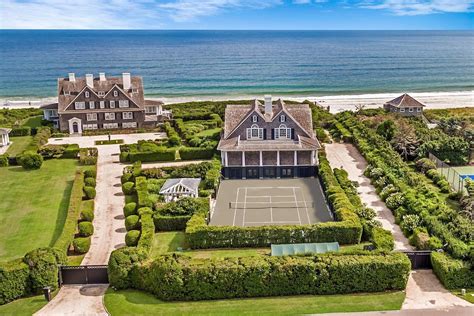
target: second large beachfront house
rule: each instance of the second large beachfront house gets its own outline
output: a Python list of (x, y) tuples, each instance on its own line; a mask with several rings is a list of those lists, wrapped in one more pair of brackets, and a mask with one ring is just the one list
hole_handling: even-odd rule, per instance
[(162, 101), (145, 100), (142, 77), (132, 76), (127, 72), (118, 77), (106, 77), (104, 73), (100, 73), (97, 79), (91, 74), (86, 74), (85, 78), (76, 78), (75, 73), (69, 73), (68, 78), (58, 78), (58, 102), (42, 106), (44, 113), (44, 119), (52, 121), (62, 132), (67, 132), (71, 134), (80, 134), (85, 130), (108, 129), (130, 129), (156, 126), (157, 122), (170, 117), (170, 112), (162, 110)]
[(221, 151), (223, 170), (223, 176), (228, 179), (311, 177), (316, 175), (317, 152), (321, 147), (313, 131), (311, 110), (308, 104), (286, 104), (280, 99), (273, 104), (271, 96), (265, 96), (264, 106), (257, 100), (245, 105), (227, 105), (225, 112), (225, 124), (223, 133), (217, 149)]

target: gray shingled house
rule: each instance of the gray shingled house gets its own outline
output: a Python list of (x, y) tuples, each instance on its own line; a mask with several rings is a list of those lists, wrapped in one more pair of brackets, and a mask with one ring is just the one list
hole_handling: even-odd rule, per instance
[(280, 99), (273, 104), (271, 96), (266, 96), (263, 106), (257, 99), (246, 105), (227, 105), (225, 112), (225, 122), (223, 134), (217, 149), (221, 151), (221, 156), (223, 168), (223, 176), (228, 179), (311, 177), (316, 175), (317, 157), (317, 152), (321, 147), (314, 133), (313, 128), (311, 110), (308, 104), (286, 104)]
[(415, 99), (406, 93), (392, 100), (385, 103), (383, 107), (386, 110), (405, 116), (421, 116), (423, 113), (423, 108), (425, 105)]
[(157, 122), (170, 118), (171, 112), (162, 110), (162, 101), (145, 100), (142, 77), (132, 76), (128, 73), (124, 73), (119, 77), (106, 77), (104, 73), (100, 73), (97, 79), (92, 74), (88, 74), (83, 78), (76, 78), (75, 73), (69, 73), (68, 78), (58, 78), (58, 103), (48, 104), (41, 107), (44, 112), (44, 119), (53, 121), (56, 127), (63, 131), (72, 134), (80, 134), (85, 130), (108, 129), (129, 129), (156, 126)]

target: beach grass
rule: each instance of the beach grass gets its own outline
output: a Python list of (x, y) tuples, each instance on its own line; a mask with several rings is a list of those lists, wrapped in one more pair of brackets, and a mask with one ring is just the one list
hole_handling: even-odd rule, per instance
[(70, 159), (45, 160), (40, 170), (25, 170), (21, 167), (15, 166), (0, 168), (0, 188), (9, 188), (0, 190), (0, 239), (0, 261), (6, 261), (24, 256), (27, 252), (39, 247), (52, 246), (61, 233), (67, 213), (69, 198), (76, 169), (78, 168), (78, 161)]
[(394, 292), (363, 294), (329, 295), (314, 295), (279, 297), (272, 297), (200, 301), (186, 302), (168, 302), (162, 301), (147, 293), (135, 290), (126, 290), (116, 291), (109, 288), (104, 299), (105, 305), (110, 314), (114, 316), (129, 315), (243, 315), (290, 315), (337, 312), (352, 312), (375, 311), (400, 310), (406, 294), (401, 291)]

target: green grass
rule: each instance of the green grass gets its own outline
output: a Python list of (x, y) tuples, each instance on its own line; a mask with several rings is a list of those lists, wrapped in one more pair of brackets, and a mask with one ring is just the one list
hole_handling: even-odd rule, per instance
[(108, 288), (104, 300), (106, 308), (112, 316), (129, 315), (243, 315), (292, 315), (316, 313), (343, 312), (379, 311), (392, 310), (399, 310), (405, 297), (405, 292), (394, 292), (367, 294), (330, 295), (312, 296), (270, 297), (261, 298), (182, 302), (165, 302), (157, 299), (150, 294), (134, 290), (115, 291)]
[[(271, 251), (270, 247), (264, 248), (244, 248), (222, 249), (189, 250), (189, 246), (186, 244), (184, 232), (175, 231), (173, 232), (164, 232), (156, 233), (153, 244), (151, 254), (151, 258), (155, 258), (158, 256), (168, 253), (178, 252), (195, 258), (222, 258), (247, 256), (270, 255)], [(371, 243), (363, 243), (355, 245), (340, 246), (340, 252), (349, 252), (363, 249), (363, 246)], [(178, 250), (179, 247), (183, 250)]]
[(216, 133), (220, 132), (221, 130), (221, 128), (215, 128), (213, 129), (208, 129), (200, 132), (195, 135), (197, 137), (208, 137), (212, 136)]
[[(42, 307), (48, 304), (43, 295), (38, 295), (36, 296), (28, 297), (19, 299), (9, 303), (5, 305), (0, 305), (0, 315), (5, 316), (30, 316), (39, 311)], [(58, 292), (56, 291), (53, 296)]]
[(33, 128), (37, 128), (42, 126), (41, 124), (42, 120), (42, 116), (34, 116), (26, 119), (25, 120), (22, 125), (25, 126), (27, 126)]
[(32, 136), (20, 136), (16, 137), (11, 137), (10, 140), (12, 142), (7, 151), (8, 156), (16, 156), (22, 153), (28, 146), (31, 142), (32, 142), (33, 138)]
[(60, 235), (66, 218), (71, 188), (78, 162), (71, 159), (55, 159), (45, 161), (41, 169), (37, 170), (27, 171), (18, 166), (0, 168), (0, 262), (24, 256), (26, 252), (39, 247), (51, 246)]
[(456, 289), (458, 290), (451, 290), (452, 294), (473, 304), (474, 304), (474, 289), (466, 289), (466, 295), (464, 296), (461, 295), (461, 289)]

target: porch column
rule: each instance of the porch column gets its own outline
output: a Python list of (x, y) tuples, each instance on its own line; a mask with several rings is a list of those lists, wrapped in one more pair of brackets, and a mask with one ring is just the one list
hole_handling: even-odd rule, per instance
[(294, 164), (292, 165), (296, 166), (297, 164), (297, 152), (295, 149), (294, 154)]
[(277, 151), (277, 166), (280, 166), (280, 151)]
[(242, 151), (242, 165), (244, 168), (246, 164), (245, 163), (245, 153), (246, 152)]
[(259, 154), (259, 165), (262, 166), (263, 166), (262, 151), (260, 151)]
[(225, 167), (228, 167), (228, 152), (226, 152), (228, 151), (224, 152), (224, 163)]
[(316, 163), (316, 151), (311, 151), (311, 165), (315, 165)]

